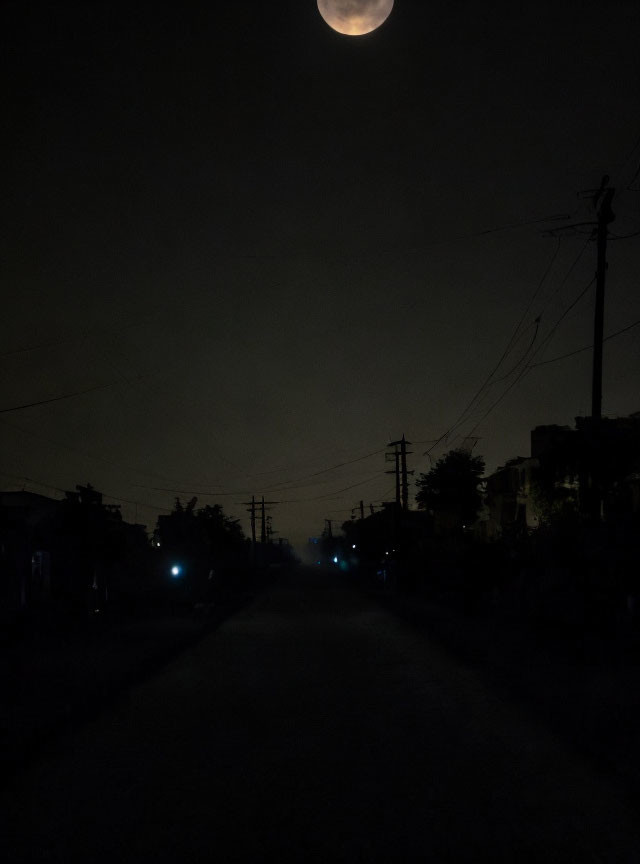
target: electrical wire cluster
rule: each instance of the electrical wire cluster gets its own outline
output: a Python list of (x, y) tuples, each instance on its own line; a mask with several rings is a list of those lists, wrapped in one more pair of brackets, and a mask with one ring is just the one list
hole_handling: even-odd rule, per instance
[[(590, 232), (556, 288), (546, 291), (558, 262), (564, 241), (558, 235), (550, 257), (504, 348), (489, 372), (457, 418), (435, 441), (421, 442), (431, 444), (425, 454), (431, 459), (431, 453), (439, 447), (450, 446), (460, 439), (476, 441), (475, 432), (516, 386), (534, 369), (564, 360), (589, 350), (592, 346), (588, 345), (547, 360), (541, 358), (563, 322), (587, 294), (595, 279), (579, 290), (549, 325), (544, 327), (552, 305), (560, 296), (592, 240)], [(133, 488), (164, 494), (235, 498), (254, 493), (256, 484), (261, 488), (266, 476), (291, 472), (288, 466), (252, 474), (247, 473), (220, 452), (219, 457), (237, 471), (245, 483), (241, 489), (230, 489), (211, 484), (176, 483), (163, 475), (136, 467), (124, 466), (94, 454), (51, 439), (47, 436), (3, 419), (1, 423), (56, 447), (117, 469), (124, 474), (151, 477), (163, 481), (163, 485), (132, 483)], [(268, 484), (260, 492), (283, 494), (304, 490), (310, 493), (316, 486), (336, 483), (336, 471), (370, 460), (386, 451), (381, 448), (327, 466), (312, 472)], [(62, 401), (79, 398), (97, 391), (118, 388), (121, 383), (138, 392), (154, 393), (152, 385), (141, 388), (136, 379), (125, 375), (109, 360), (117, 380), (18, 405), (0, 407), (0, 414), (9, 414)], [(570, 219), (575, 214), (553, 214), (547, 217), (523, 220), (445, 238), (427, 246), (460, 241), (529, 226)], [(339, 500), (351, 490), (368, 485), (381, 478), (381, 471), (376, 471), (353, 483), (331, 491), (284, 499), (278, 503), (291, 505), (324, 500)], [(63, 339), (4, 352), (0, 358), (32, 351), (44, 350), (67, 341)], [(106, 498), (152, 510), (168, 512), (168, 508), (104, 493)], [(60, 493), (66, 490), (46, 482), (1, 471), (3, 476), (31, 483)], [(608, 335), (604, 341), (612, 340), (640, 325), (640, 319)], [(635, 185), (640, 173), (640, 164), (625, 188), (630, 192), (640, 191)], [(625, 168), (635, 157), (640, 145), (639, 137), (625, 163)], [(620, 235), (612, 235), (611, 239), (627, 239), (640, 235), (638, 231)], [(392, 486), (376, 502), (382, 502), (393, 490)], [(495, 389), (501, 385), (503, 390), (494, 398)]]

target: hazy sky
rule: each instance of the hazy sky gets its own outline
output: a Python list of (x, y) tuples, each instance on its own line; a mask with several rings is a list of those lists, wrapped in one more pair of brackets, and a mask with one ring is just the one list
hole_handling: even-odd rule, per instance
[[(582, 227), (558, 239), (543, 235), (547, 226), (592, 220), (589, 202), (576, 193), (597, 186), (606, 170), (615, 188), (613, 234), (640, 232), (640, 177), (628, 188), (640, 163), (640, 15), (637, 2), (494, 3), (397, 1), (387, 23), (366, 37), (344, 37), (327, 28), (313, 0), (260, 3), (6, 3), (2, 10), (3, 222), (0, 250), (4, 307), (0, 322), (0, 405), (2, 409), (107, 385), (74, 398), (0, 415), (0, 481), (5, 489), (22, 487), (52, 495), (86, 481), (122, 501), (124, 517), (152, 524), (179, 491), (203, 504), (218, 501), (248, 527), (242, 503), (254, 494), (285, 502), (273, 511), (274, 527), (295, 542), (321, 531), (325, 516), (342, 521), (357, 502), (393, 497), (383, 453), (316, 476), (323, 469), (378, 451), (403, 433), (416, 444), (409, 467), (428, 471), (427, 446), (454, 424), (498, 361), (523, 315), (521, 334), (469, 416), (431, 455), (435, 458), (474, 430), (490, 471), (512, 456), (529, 454), (529, 429), (541, 423), (567, 423), (590, 410), (591, 352), (532, 369), (483, 417), (529, 363), (548, 360), (592, 343), (593, 287), (570, 309), (595, 274), (595, 247)], [(640, 237), (610, 242), (605, 332), (614, 332), (640, 319)], [(640, 409), (640, 326), (606, 343), (603, 413), (624, 415)], [(558, 214), (573, 214), (567, 221), (485, 232)]]

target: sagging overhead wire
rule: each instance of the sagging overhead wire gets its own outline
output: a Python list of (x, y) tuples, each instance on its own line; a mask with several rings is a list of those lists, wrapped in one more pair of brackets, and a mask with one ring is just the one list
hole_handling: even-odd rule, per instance
[[(498, 360), (467, 405), (455, 421), (428, 449), (423, 455), (429, 455), (439, 444), (447, 439), (451, 433), (466, 421), (476, 405), (491, 383), (496, 373), (512, 349), (517, 340), (521, 328), (533, 304), (538, 296), (552, 269), (561, 248), (561, 241), (558, 237), (557, 243), (548, 263), (543, 272), (525, 309), (517, 323), (503, 351)], [(583, 249), (572, 265), (563, 283), (567, 279), (586, 247), (586, 243)], [(537, 336), (537, 327), (535, 335)]]
[[(0, 475), (21, 481), (23, 484), (30, 483), (37, 486), (60, 493), (65, 494), (70, 490), (24, 475), (17, 475), (0, 469)], [(163, 507), (156, 505), (115, 496), (100, 490), (103, 497), (113, 500), (157, 511), (167, 512), (171, 512), (169, 508)]]
[[(558, 221), (567, 221), (574, 217), (575, 213), (556, 213), (541, 217), (533, 217), (508, 223), (500, 224), (474, 231), (453, 235), (424, 244), (419, 247), (397, 249), (379, 252), (372, 257), (381, 258), (397, 255), (416, 254), (425, 249), (476, 238), (525, 227)], [(218, 259), (235, 260), (290, 260), (300, 257), (296, 255), (284, 255), (269, 253), (249, 253), (233, 255), (227, 255), (222, 253), (212, 256)], [(363, 258), (363, 254), (339, 255), (338, 261), (351, 261)], [(372, 254), (369, 250), (366, 254), (367, 261), (371, 259)]]
[[(482, 389), (476, 395), (472, 401), (462, 413), (456, 422), (448, 429), (446, 433), (434, 442), (424, 455), (430, 455), (431, 451), (440, 443), (448, 438), (452, 432), (458, 428), (475, 413), (474, 407), (478, 402), (478, 398), (481, 394), (483, 388), (485, 392), (482, 395), (482, 402), (487, 394), (488, 388), (499, 382), (492, 380), (487, 380)], [(549, 295), (545, 301), (539, 317), (541, 319), (544, 313), (553, 299), (557, 296), (567, 282), (591, 242), (591, 236), (582, 245), (576, 257), (575, 257), (562, 280), (556, 289)], [(511, 375), (520, 364), (518, 363), (507, 376), (503, 376), (500, 380), (503, 380)], [(565, 312), (561, 317), (560, 321), (573, 307), (574, 303)], [(546, 345), (545, 341), (536, 351), (533, 356)], [(490, 407), (487, 415), (494, 409)]]
[[(319, 471), (267, 487), (260, 488), (259, 492), (272, 492), (293, 490), (316, 484), (306, 484), (306, 486), (292, 486), (288, 484), (297, 483), (306, 479), (311, 479), (349, 465), (355, 464), (381, 454), (385, 452), (385, 447), (358, 457), (332, 465)], [(195, 488), (183, 489), (150, 486), (139, 484), (134, 484), (135, 488), (143, 488), (151, 491), (168, 492), (180, 495), (199, 495), (215, 497), (219, 495), (230, 496), (252, 494), (255, 490), (250, 489), (217, 491), (196, 490)]]
[[(570, 352), (550, 359), (537, 362), (529, 365), (530, 369), (536, 368), (545, 365), (556, 363), (587, 351), (593, 350), (593, 343)], [(603, 342), (609, 341), (627, 332), (636, 327), (640, 326), (640, 319), (631, 324), (603, 338)]]
[(161, 480), (168, 480), (162, 475), (150, 471), (119, 464), (106, 458), (72, 446), (48, 437), (18, 424), (3, 419), (0, 422), (3, 426), (16, 430), (28, 436), (41, 440), (50, 445), (56, 448), (80, 455), (95, 462), (100, 463), (119, 470), (126, 474), (135, 474), (146, 477), (154, 477)]
[(103, 385), (97, 385), (93, 387), (71, 393), (58, 396), (47, 399), (5, 408), (0, 408), (0, 414), (9, 413), (30, 408), (65, 400), (77, 397), (89, 393), (109, 388), (114, 386), (116, 382), (111, 382)]
[[(214, 490), (206, 490), (191, 488), (179, 488), (145, 486), (138, 484), (134, 484), (134, 488), (142, 488), (151, 491), (170, 493), (175, 495), (211, 497), (234, 497), (250, 495), (255, 493), (256, 489), (241, 489), (220, 491)], [(299, 486), (259, 488), (259, 494), (293, 491), (308, 488), (316, 483)], [(366, 479), (355, 484), (352, 488), (365, 483), (379, 476), (379, 472), (375, 472)], [(336, 494), (338, 492), (331, 492), (306, 499), (297, 499), (300, 500), (318, 500), (321, 498)], [(292, 502), (278, 502), (281, 503), (294, 503)]]
[(307, 498), (289, 500), (278, 502), (282, 504), (301, 503), (311, 502), (318, 500), (339, 498), (343, 493), (367, 484), (372, 482), (375, 480), (380, 478), (380, 473), (377, 472), (367, 479), (332, 492), (318, 496)]
[[(584, 297), (595, 281), (595, 276), (582, 291), (581, 291), (570, 305), (562, 314), (537, 348), (532, 357), (533, 358), (542, 350), (546, 347), (558, 328), (560, 324), (569, 313), (580, 301)], [(470, 431), (468, 437), (473, 435), (480, 425), (506, 397), (510, 391), (514, 388), (531, 369), (533, 365), (527, 364), (514, 380), (492, 404)]]

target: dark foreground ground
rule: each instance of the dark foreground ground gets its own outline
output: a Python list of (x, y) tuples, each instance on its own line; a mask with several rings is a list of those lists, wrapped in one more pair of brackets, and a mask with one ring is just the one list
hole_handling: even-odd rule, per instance
[(24, 766), (44, 752), (57, 737), (95, 717), (131, 687), (155, 672), (189, 646), (194, 644), (249, 602), (252, 596), (249, 592), (238, 592), (199, 610), (187, 604), (150, 606), (136, 611), (118, 610), (108, 614), (73, 620), (62, 619), (51, 610), (41, 610), (13, 627), (0, 626), (3, 638), (0, 647), (0, 760), (3, 776), (10, 776), (24, 770)]
[(635, 809), (613, 775), (605, 774), (568, 745), (543, 720), (486, 683), (477, 671), (452, 658), (425, 632), (325, 574), (299, 570), (259, 596), (254, 602), (99, 716), (63, 737), (9, 785), (4, 809), (6, 843), (11, 861), (264, 861), (361, 861), (636, 862), (640, 846)]

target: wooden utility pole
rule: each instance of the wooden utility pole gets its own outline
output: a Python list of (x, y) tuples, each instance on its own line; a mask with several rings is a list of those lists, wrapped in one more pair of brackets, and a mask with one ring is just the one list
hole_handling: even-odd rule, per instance
[(400, 452), (398, 448), (399, 442), (393, 442), (388, 445), (390, 447), (395, 447), (394, 453), (386, 453), (386, 462), (390, 461), (393, 459), (395, 463), (394, 469), (393, 469), (384, 473), (395, 475), (395, 499), (396, 507), (399, 509), (401, 505), (400, 484)]
[(604, 177), (601, 189), (593, 201), (597, 207), (599, 199), (601, 204), (598, 209), (597, 236), (596, 300), (595, 304), (594, 331), (593, 374), (592, 381), (592, 417), (595, 421), (602, 417), (602, 377), (605, 283), (607, 267), (606, 255), (607, 245), (608, 226), (615, 218), (611, 206), (615, 190), (611, 188), (605, 188), (609, 177)]
[(268, 544), (273, 544), (273, 535), (278, 532), (273, 529), (272, 525), (272, 521), (273, 517), (268, 515), (266, 518), (266, 539)]
[(592, 404), (591, 415), (594, 427), (600, 421), (602, 414), (602, 374), (605, 284), (607, 266), (606, 257), (608, 226), (615, 218), (611, 207), (615, 189), (608, 186), (609, 176), (605, 175), (602, 179), (599, 189), (586, 190), (579, 194), (583, 197), (588, 196), (592, 201), (597, 214), (597, 221), (587, 221), (575, 223), (545, 232), (549, 236), (561, 236), (565, 231), (584, 226), (594, 227), (597, 243), (596, 295), (594, 322), (594, 334), (592, 384)]
[(268, 539), (267, 534), (266, 512), (271, 509), (271, 506), (279, 503), (280, 502), (270, 501), (265, 502), (264, 496), (262, 496), (261, 503), (261, 544), (266, 544)]
[(407, 455), (411, 455), (411, 451), (407, 451), (407, 446), (412, 442), (407, 442), (403, 433), (401, 441), (392, 442), (387, 446), (395, 448), (393, 454), (387, 454), (387, 458), (391, 456), (395, 459), (395, 471), (390, 471), (386, 473), (395, 473), (396, 479), (396, 507), (406, 512), (408, 509), (408, 475), (415, 472), (407, 470)]
[(252, 545), (252, 549), (255, 549), (256, 541), (256, 507), (255, 496), (252, 496), (251, 502), (245, 502), (244, 506), (248, 508), (247, 511), (250, 515), (251, 535)]
[(351, 519), (355, 519), (354, 514), (358, 509), (360, 513), (360, 519), (363, 520), (364, 518), (364, 501), (360, 500), (359, 504), (352, 508), (351, 513)]
[(265, 501), (263, 495), (259, 504), (255, 500), (255, 496), (252, 496), (251, 502), (244, 502), (250, 517), (252, 546), (255, 550), (256, 542), (256, 536), (257, 508), (260, 507), (261, 511), (260, 519), (261, 521), (261, 543), (264, 544), (267, 542), (267, 534), (266, 511), (270, 509), (270, 505), (275, 505), (279, 503), (274, 501)]
[(412, 470), (410, 473), (407, 469), (407, 455), (410, 455), (407, 450), (407, 445), (411, 442), (406, 442), (404, 434), (401, 440), (401, 471), (402, 475), (401, 479), (402, 485), (402, 508), (405, 512), (408, 511), (408, 473), (414, 474)]

